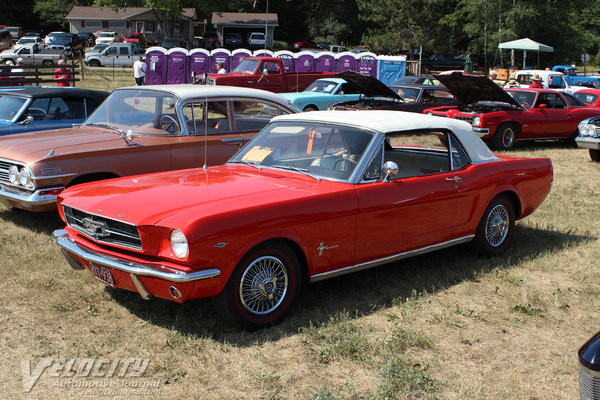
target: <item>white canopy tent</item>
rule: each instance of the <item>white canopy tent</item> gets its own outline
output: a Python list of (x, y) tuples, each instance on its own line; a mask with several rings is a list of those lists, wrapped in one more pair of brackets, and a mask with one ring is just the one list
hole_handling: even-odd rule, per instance
[(537, 64), (539, 68), (539, 56), (540, 52), (554, 52), (553, 47), (536, 42), (528, 38), (524, 38), (520, 39), (502, 43), (501, 42), (498, 46), (499, 49), (507, 49), (512, 50), (511, 55), (511, 64), (514, 65), (514, 50), (523, 50), (523, 69), (526, 65), (526, 61), (527, 51), (536, 51), (538, 56), (537, 59)]

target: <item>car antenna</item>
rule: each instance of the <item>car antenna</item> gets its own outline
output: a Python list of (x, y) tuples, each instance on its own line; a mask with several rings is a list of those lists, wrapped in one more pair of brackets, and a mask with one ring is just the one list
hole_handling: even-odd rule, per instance
[(208, 100), (206, 96), (205, 100), (204, 115), (204, 162), (203, 169), (206, 170), (207, 166), (207, 133), (208, 113)]

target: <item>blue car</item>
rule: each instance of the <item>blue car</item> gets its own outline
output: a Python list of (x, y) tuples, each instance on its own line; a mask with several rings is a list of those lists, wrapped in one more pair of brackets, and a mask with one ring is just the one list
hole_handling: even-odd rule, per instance
[(560, 65), (555, 65), (552, 69), (552, 71), (560, 72), (565, 75), (565, 79), (570, 86), (584, 86), (592, 88), (600, 88), (600, 79), (596, 76), (585, 76), (577, 75), (577, 68), (572, 66)]
[(323, 78), (315, 81), (302, 92), (292, 93), (281, 93), (288, 101), (303, 111), (309, 111), (326, 110), (329, 105), (334, 103), (346, 101), (354, 101), (359, 99), (361, 95), (359, 89), (340, 78)]
[(69, 127), (74, 124), (83, 122), (104, 100), (109, 94), (108, 92), (75, 88), (47, 87), (32, 87), (0, 92), (0, 136), (11, 134)]

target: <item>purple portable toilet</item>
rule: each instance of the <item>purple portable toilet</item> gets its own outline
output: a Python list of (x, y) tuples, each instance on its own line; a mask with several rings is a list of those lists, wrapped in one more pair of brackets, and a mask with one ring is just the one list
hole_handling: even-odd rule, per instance
[(336, 54), (336, 72), (341, 72), (349, 70), (356, 71), (357, 61), (355, 53), (349, 52), (344, 52)]
[(147, 49), (145, 54), (146, 58), (146, 72), (145, 85), (151, 85), (164, 84), (166, 81), (167, 59), (166, 54), (167, 50), (161, 47), (151, 47)]
[(201, 76), (209, 71), (209, 63), (210, 55), (209, 51), (205, 49), (198, 48), (190, 51), (189, 54), (189, 66), (191, 82), (193, 83), (193, 76)]
[(209, 73), (217, 73), (217, 64), (221, 63), (224, 67), (227, 72), (231, 72), (230, 61), (231, 57), (231, 53), (229, 50), (221, 48), (211, 50), (210, 67)]
[(295, 54), (290, 51), (286, 50), (281, 50), (274, 53), (274, 57), (281, 59), (284, 69), (286, 73), (294, 72), (294, 55)]
[(270, 57), (274, 57), (274, 53), (272, 51), (265, 49), (257, 49), (259, 50), (255, 50), (253, 54), (254, 57), (263, 57), (261, 56)]
[(377, 77), (377, 55), (371, 52), (362, 52), (364, 53), (359, 53), (357, 63), (357, 71), (364, 75), (373, 77)]
[(252, 52), (250, 50), (242, 48), (237, 49), (233, 50), (231, 57), (231, 69), (233, 70), (241, 61), (244, 58), (252, 56)]
[(315, 59), (316, 67), (316, 72), (335, 72), (335, 57), (334, 53), (330, 52), (322, 52), (318, 53)]
[(167, 84), (181, 84), (189, 82), (188, 75), (188, 70), (187, 66), (188, 60), (188, 52), (186, 49), (178, 47), (168, 49), (167, 54)]
[(306, 51), (301, 51), (303, 52), (296, 53), (294, 57), (295, 59), (295, 72), (314, 72), (314, 53)]

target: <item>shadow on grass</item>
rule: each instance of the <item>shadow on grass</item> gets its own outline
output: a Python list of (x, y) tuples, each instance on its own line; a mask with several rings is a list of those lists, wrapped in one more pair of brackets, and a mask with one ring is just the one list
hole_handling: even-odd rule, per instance
[(195, 337), (211, 339), (237, 346), (248, 346), (263, 342), (274, 341), (297, 333), (300, 328), (326, 321), (332, 316), (347, 310), (351, 315), (363, 316), (392, 306), (394, 299), (404, 300), (422, 292), (435, 293), (465, 281), (476, 280), (478, 275), (500, 268), (510, 268), (544, 253), (555, 253), (597, 238), (569, 233), (517, 226), (511, 246), (503, 255), (490, 259), (481, 259), (476, 256), (470, 245), (458, 246), (336, 278), (305, 285), (299, 300), (286, 319), (276, 326), (257, 332), (244, 332), (226, 325), (213, 310), (210, 299), (193, 300), (180, 305), (166, 300), (157, 299), (143, 301), (138, 294), (121, 290), (106, 289), (118, 303), (129, 309), (133, 314), (153, 324)]
[(0, 219), (34, 232), (51, 235), (54, 230), (64, 227), (64, 224), (60, 218), (58, 212), (30, 212), (17, 209), (0, 208)]

